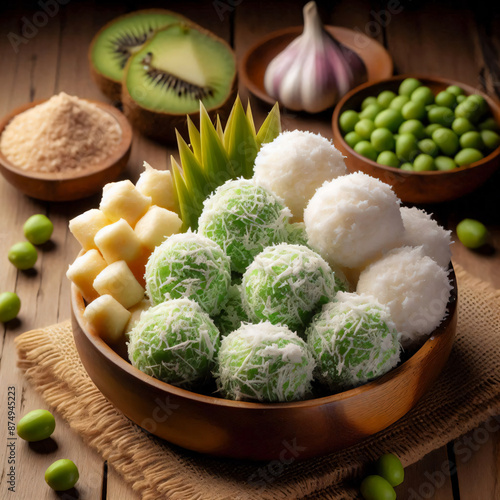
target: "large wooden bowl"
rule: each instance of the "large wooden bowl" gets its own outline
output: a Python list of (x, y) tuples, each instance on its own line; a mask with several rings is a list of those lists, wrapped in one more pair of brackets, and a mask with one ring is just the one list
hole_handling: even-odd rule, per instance
[[(34, 198), (47, 201), (67, 201), (80, 199), (91, 195), (97, 192), (107, 183), (115, 180), (127, 164), (130, 156), (132, 140), (132, 129), (126, 117), (116, 108), (103, 102), (88, 100), (109, 114), (116, 120), (122, 131), (122, 139), (118, 146), (108, 158), (100, 164), (94, 165), (77, 172), (70, 171), (57, 173), (28, 172), (19, 168), (7, 159), (0, 150), (0, 171), (6, 180), (23, 193)], [(38, 100), (18, 107), (4, 117), (0, 122), (0, 136), (11, 120), (17, 115), (47, 100)]]
[(346, 110), (360, 110), (362, 101), (369, 96), (375, 96), (383, 90), (391, 90), (397, 93), (401, 81), (409, 77), (416, 78), (429, 88), (436, 94), (450, 85), (459, 85), (467, 95), (473, 93), (481, 95), (485, 98), (496, 121), (500, 124), (500, 103), (482, 92), (470, 86), (454, 80), (411, 74), (413, 75), (400, 75), (376, 82), (360, 85), (344, 96), (335, 108), (332, 121), (334, 145), (346, 156), (345, 163), (350, 172), (361, 171), (379, 179), (391, 185), (396, 193), (402, 201), (412, 203), (435, 203), (447, 201), (459, 198), (475, 190), (487, 180), (496, 171), (500, 164), (500, 147), (478, 162), (449, 171), (436, 171), (414, 172), (403, 171), (397, 168), (381, 165), (358, 154), (345, 142), (339, 127), (339, 116)]
[[(379, 379), (349, 391), (325, 397), (293, 403), (267, 404), (233, 401), (187, 391), (162, 382), (139, 371), (104, 342), (93, 330), (83, 317), (84, 301), (74, 284), (71, 289), (73, 334), (81, 360), (90, 377), (106, 398), (134, 422), (148, 431), (172, 443), (197, 452), (226, 457), (259, 460), (279, 459), (289, 447), (297, 446), (298, 460), (329, 453), (350, 446), (387, 427), (406, 414), (429, 389), (441, 371), (449, 355), (455, 335), (457, 318), (457, 288), (454, 273), (451, 269), (453, 289), (446, 319), (420, 349), (405, 362)], [(116, 351), (123, 353), (123, 346)]]

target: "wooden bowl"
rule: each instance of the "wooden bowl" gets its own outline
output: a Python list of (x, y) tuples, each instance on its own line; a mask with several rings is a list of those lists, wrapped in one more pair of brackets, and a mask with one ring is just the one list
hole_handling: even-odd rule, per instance
[(84, 300), (73, 283), (71, 289), (73, 335), (81, 360), (90, 377), (106, 398), (134, 422), (148, 431), (170, 442), (188, 449), (213, 455), (240, 459), (269, 460), (278, 459), (292, 446), (299, 446), (296, 459), (304, 459), (325, 454), (348, 447), (387, 427), (406, 414), (431, 387), (441, 371), (449, 355), (455, 335), (457, 319), (457, 285), (452, 268), (450, 274), (453, 287), (446, 319), (418, 351), (399, 366), (380, 378), (354, 389), (326, 397), (291, 403), (265, 404), (227, 400), (181, 389), (148, 376), (132, 366), (125, 357), (124, 346), (112, 349), (97, 335), (83, 317)]
[[(0, 171), (8, 182), (25, 194), (34, 198), (47, 201), (69, 201), (84, 198), (99, 191), (105, 184), (114, 180), (126, 166), (130, 156), (132, 140), (132, 129), (126, 117), (116, 108), (100, 101), (86, 100), (96, 105), (109, 114), (117, 121), (122, 131), (122, 138), (120, 143), (113, 154), (106, 159), (102, 164), (94, 165), (77, 172), (45, 173), (23, 171), (5, 157), (0, 150)], [(39, 100), (16, 108), (0, 121), (0, 136), (11, 120), (17, 115), (47, 100)]]
[[(267, 67), (273, 58), (278, 54), (298, 36), (303, 32), (303, 26), (296, 26), (275, 31), (259, 39), (244, 55), (240, 63), (239, 72), (240, 79), (253, 95), (272, 105), (277, 101), (267, 94), (264, 85), (264, 77)], [(367, 70), (368, 82), (387, 78), (393, 74), (393, 62), (387, 50), (375, 40), (364, 34), (347, 28), (335, 26), (325, 26), (332, 36), (359, 55), (365, 64)]]
[(473, 87), (454, 80), (418, 75), (398, 75), (385, 80), (361, 85), (352, 90), (341, 99), (335, 108), (332, 121), (333, 131), (333, 143), (346, 156), (345, 163), (350, 172), (361, 171), (379, 179), (391, 185), (398, 196), (403, 202), (416, 203), (436, 203), (456, 199), (473, 191), (485, 182), (496, 170), (500, 164), (500, 147), (481, 160), (470, 165), (461, 167), (451, 171), (436, 171), (414, 172), (403, 171), (397, 168), (381, 165), (358, 154), (345, 142), (339, 127), (338, 118), (344, 111), (352, 109), (359, 110), (364, 99), (369, 96), (375, 96), (383, 90), (391, 90), (397, 93), (401, 81), (410, 77), (416, 78), (432, 90), (435, 95), (450, 85), (458, 85), (468, 94), (475, 93), (484, 97), (488, 104), (492, 114), (496, 121), (500, 124), (500, 103)]

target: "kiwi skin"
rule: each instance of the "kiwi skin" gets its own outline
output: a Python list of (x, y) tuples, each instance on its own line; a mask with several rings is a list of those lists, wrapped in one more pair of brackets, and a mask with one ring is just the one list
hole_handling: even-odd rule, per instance
[(91, 76), (94, 81), (100, 89), (102, 93), (108, 97), (112, 101), (116, 103), (120, 102), (122, 91), (122, 84), (121, 80), (114, 80), (100, 73), (95, 67), (92, 61), (92, 55), (94, 44), (104, 30), (119, 19), (136, 16), (138, 13), (167, 14), (177, 17), (179, 21), (198, 29), (202, 28), (189, 19), (182, 15), (175, 12), (164, 9), (153, 8), (151, 9), (142, 9), (138, 11), (134, 11), (124, 15), (114, 18), (100, 29), (93, 38), (90, 45), (88, 53), (88, 59)]
[[(159, 142), (174, 145), (177, 143), (175, 132), (176, 128), (183, 137), (187, 137), (188, 132), (187, 125), (187, 116), (189, 116), (196, 126), (199, 127), (199, 111), (189, 113), (175, 114), (158, 111), (154, 111), (141, 107), (137, 102), (133, 100), (125, 84), (121, 89), (121, 99), (124, 113), (135, 129), (139, 131), (143, 134)], [(216, 108), (206, 109), (212, 120), (214, 120), (218, 114), (223, 121), (228, 118), (236, 97), (238, 85), (237, 70), (235, 73), (229, 94), (223, 104)], [(225, 45), (235, 59), (235, 53), (225, 40), (221, 39), (211, 32), (199, 26), (195, 26), (195, 29), (217, 40)], [(130, 64), (130, 60), (125, 67), (125, 76), (127, 72)]]

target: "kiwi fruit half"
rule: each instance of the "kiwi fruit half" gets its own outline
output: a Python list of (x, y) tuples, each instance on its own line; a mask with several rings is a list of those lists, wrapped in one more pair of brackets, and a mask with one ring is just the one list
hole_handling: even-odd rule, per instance
[(157, 31), (149, 41), (129, 58), (125, 71), (122, 87), (122, 100), (125, 114), (140, 131), (150, 136), (168, 141), (175, 140), (174, 131), (176, 127), (182, 130), (188, 114), (195, 122), (199, 115), (199, 102), (202, 101), (207, 111), (224, 115), (234, 91), (236, 83), (236, 63), (233, 51), (226, 42), (201, 27), (178, 23)]
[(105, 95), (114, 100), (119, 100), (121, 93), (121, 82), (128, 59), (142, 47), (146, 42), (152, 38), (156, 31), (173, 23), (181, 22), (188, 24), (193, 24), (188, 19), (181, 15), (164, 9), (146, 9), (133, 12), (117, 18), (106, 25), (96, 34), (92, 41), (89, 52), (90, 65), (92, 76)]

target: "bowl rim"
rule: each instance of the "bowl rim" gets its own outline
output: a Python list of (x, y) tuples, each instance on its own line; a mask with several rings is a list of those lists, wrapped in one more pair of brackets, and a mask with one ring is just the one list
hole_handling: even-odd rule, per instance
[[(12, 162), (5, 156), (0, 147), (0, 161), (3, 167), (14, 175), (21, 177), (48, 182), (62, 182), (71, 180), (86, 179), (113, 166), (125, 156), (130, 149), (132, 143), (133, 135), (132, 127), (123, 113), (115, 107), (107, 103), (96, 100), (78, 97), (80, 99), (97, 106), (102, 110), (106, 112), (116, 120), (122, 133), (121, 138), (114, 152), (101, 163), (87, 167), (77, 171), (58, 172), (54, 173), (48, 172), (36, 172), (23, 170)], [(15, 108), (0, 119), (0, 138), (10, 121), (18, 115), (24, 112), (48, 101), (53, 96), (43, 99), (39, 99), (22, 105)]]
[(440, 343), (444, 344), (448, 341), (447, 337), (451, 334), (449, 326), (457, 312), (458, 294), (458, 289), (456, 277), (451, 261), (447, 272), (452, 287), (446, 311), (446, 316), (421, 347), (405, 361), (382, 376), (355, 388), (335, 394), (300, 401), (276, 403), (264, 403), (248, 401), (236, 401), (198, 393), (177, 387), (148, 375), (136, 368), (112, 349), (93, 329), (83, 316), (85, 306), (83, 298), (76, 285), (71, 282), (71, 308), (77, 323), (83, 333), (99, 353), (129, 376), (137, 378), (143, 383), (153, 387), (153, 388), (194, 402), (234, 408), (254, 410), (280, 410), (288, 408), (307, 408), (323, 406), (358, 396), (382, 385), (386, 382), (403, 376), (408, 371), (419, 365)]
[(443, 77), (438, 77), (427, 75), (408, 73), (409, 74), (393, 75), (392, 77), (370, 82), (366, 82), (352, 89), (342, 97), (340, 101), (335, 105), (332, 120), (334, 139), (338, 138), (349, 153), (358, 159), (372, 166), (391, 173), (397, 172), (402, 175), (409, 176), (415, 175), (420, 176), (430, 176), (449, 175), (482, 166), (490, 161), (494, 158), (500, 155), (500, 145), (488, 155), (478, 161), (452, 170), (444, 171), (437, 170), (427, 171), (403, 171), (399, 168), (380, 164), (372, 160), (361, 155), (348, 145), (340, 129), (339, 124), (340, 111), (347, 102), (358, 93), (373, 86), (379, 85), (384, 82), (395, 82), (410, 78), (449, 85), (458, 85), (469, 95), (473, 93), (481, 95), (487, 102), (489, 106), (495, 108), (500, 115), (500, 101), (482, 91), (475, 88), (471, 85)]

